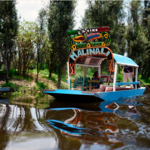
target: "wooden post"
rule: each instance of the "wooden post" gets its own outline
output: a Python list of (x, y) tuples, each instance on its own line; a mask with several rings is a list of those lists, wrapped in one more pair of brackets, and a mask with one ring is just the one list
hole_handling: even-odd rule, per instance
[[(135, 82), (137, 82), (138, 76), (138, 67), (136, 67), (136, 73), (135, 78)], [(137, 84), (135, 84), (135, 89), (137, 89)]]
[(118, 66), (116, 62), (115, 65), (115, 70), (114, 74), (113, 87), (113, 91), (115, 91), (115, 86), (117, 75), (117, 68)]

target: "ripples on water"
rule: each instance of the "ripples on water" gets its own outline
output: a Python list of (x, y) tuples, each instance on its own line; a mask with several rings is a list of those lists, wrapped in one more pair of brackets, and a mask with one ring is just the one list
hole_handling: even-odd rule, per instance
[(17, 97), (8, 99), (6, 98), (0, 98), (0, 150), (17, 150), (19, 149), (24, 150), (28, 149), (37, 150), (45, 150), (49, 149), (56, 150), (85, 150), (101, 149), (105, 150), (110, 149), (125, 150), (140, 149), (146, 150), (150, 149), (150, 94), (148, 93), (144, 95), (139, 97), (135, 97), (131, 99), (120, 99), (119, 101), (111, 102), (107, 102), (103, 101), (94, 103), (79, 103), (57, 102), (57, 100), (49, 102), (49, 98), (48, 100), (44, 97), (41, 99), (33, 98), (21, 98)]

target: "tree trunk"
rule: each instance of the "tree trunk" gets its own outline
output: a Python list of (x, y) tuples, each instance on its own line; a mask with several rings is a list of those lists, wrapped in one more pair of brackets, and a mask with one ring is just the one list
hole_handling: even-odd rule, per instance
[[(8, 62), (7, 57), (8, 57), (7, 54), (8, 46), (6, 42), (5, 53), (5, 64), (6, 76), (6, 83), (10, 82), (9, 81), (9, 76), (8, 78), (9, 72), (8, 71), (8, 67), (7, 60)], [(6, 41), (7, 41), (7, 40), (6, 39)]]
[(66, 79), (66, 71), (67, 67), (66, 69), (67, 65), (65, 63), (64, 68), (64, 76)]
[(25, 59), (25, 53), (23, 56), (23, 75), (25, 78), (25, 62), (26, 64)]
[(38, 80), (39, 68), (39, 64), (38, 66), (39, 60), (39, 46), (38, 44), (37, 53), (37, 76), (36, 83)]
[[(59, 60), (58, 73), (58, 82), (57, 86), (59, 90), (61, 87), (61, 83), (62, 71), (61, 73), (62, 69), (62, 64), (61, 66), (62, 60), (62, 56), (60, 52), (59, 55)], [(61, 45), (60, 44), (60, 46), (61, 46)]]
[(58, 79), (57, 88), (60, 89), (61, 87), (61, 79), (62, 75), (61, 71), (61, 67), (57, 67), (59, 68), (58, 71)]
[(146, 71), (144, 70), (142, 70), (142, 79), (145, 79), (146, 75)]

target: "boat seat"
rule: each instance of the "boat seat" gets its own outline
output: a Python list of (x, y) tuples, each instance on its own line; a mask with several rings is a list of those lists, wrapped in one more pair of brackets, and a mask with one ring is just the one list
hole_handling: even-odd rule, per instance
[(108, 87), (113, 87), (111, 86), (101, 84), (100, 87), (99, 92), (105, 92), (107, 86)]
[(92, 89), (92, 92), (96, 92), (94, 93), (100, 92), (100, 89)]
[[(127, 90), (132, 90), (134, 88), (130, 88), (120, 87), (116, 87), (116, 91)], [(113, 87), (106, 87), (105, 90), (105, 92), (108, 92), (113, 91)]]
[(113, 87), (106, 87), (105, 90), (105, 92), (108, 92), (113, 91)]
[(76, 86), (77, 91), (78, 90), (82, 90), (82, 86), (78, 85), (80, 86)]
[(116, 87), (116, 91), (127, 90), (133, 90), (135, 88), (130, 88), (120, 87)]

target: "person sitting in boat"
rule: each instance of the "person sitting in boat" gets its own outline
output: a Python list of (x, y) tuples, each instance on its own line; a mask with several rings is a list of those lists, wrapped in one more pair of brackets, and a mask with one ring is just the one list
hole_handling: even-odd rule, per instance
[[(98, 71), (95, 71), (93, 75), (92, 80), (99, 80)], [(94, 87), (99, 88), (100, 84), (99, 86), (99, 83), (93, 83), (92, 86), (96, 86)]]
[[(131, 83), (132, 81), (132, 75), (134, 75), (134, 67), (128, 66), (124, 66), (122, 70), (122, 74), (124, 74), (123, 78), (123, 82), (127, 82), (127, 80), (128, 78)], [(133, 85), (130, 85), (131, 88), (133, 88)], [(125, 84), (124, 87), (126, 87)]]

